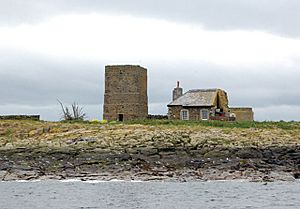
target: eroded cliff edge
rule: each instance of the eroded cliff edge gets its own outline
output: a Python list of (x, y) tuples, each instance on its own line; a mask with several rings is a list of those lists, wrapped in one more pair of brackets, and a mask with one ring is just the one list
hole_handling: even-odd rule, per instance
[(269, 127), (247, 128), (231, 127), (227, 128), (217, 127), (208, 127), (201, 125), (169, 125), (109, 124), (81, 124), (17, 121), (1, 121), (0, 139), (0, 180), (64, 179), (69, 178), (77, 178), (83, 180), (109, 180), (113, 179), (136, 180), (160, 180), (181, 181), (204, 180), (222, 180), (245, 179), (253, 181), (292, 180), (299, 178), (300, 160), (300, 130), (298, 124), (288, 128)]

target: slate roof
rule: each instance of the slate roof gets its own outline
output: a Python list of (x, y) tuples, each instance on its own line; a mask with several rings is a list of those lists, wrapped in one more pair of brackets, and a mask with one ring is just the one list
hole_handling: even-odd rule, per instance
[(216, 99), (218, 89), (193, 89), (195, 90), (190, 90), (169, 104), (167, 105), (170, 106), (187, 106), (185, 107), (200, 106), (209, 107), (214, 105), (215, 97)]

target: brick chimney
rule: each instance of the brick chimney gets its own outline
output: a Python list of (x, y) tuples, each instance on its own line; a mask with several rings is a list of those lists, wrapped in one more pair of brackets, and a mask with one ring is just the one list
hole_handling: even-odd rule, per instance
[(173, 101), (177, 99), (183, 95), (183, 88), (180, 87), (180, 85), (179, 81), (177, 81), (177, 85), (176, 88), (173, 89)]

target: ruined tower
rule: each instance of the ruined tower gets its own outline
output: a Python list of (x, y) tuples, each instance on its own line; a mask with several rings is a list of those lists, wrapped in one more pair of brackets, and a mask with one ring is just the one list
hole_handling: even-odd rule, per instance
[(148, 107), (147, 84), (147, 69), (136, 65), (115, 65), (111, 66), (105, 66), (105, 88), (103, 114), (103, 119), (108, 120), (115, 120), (119, 121), (137, 119), (145, 119), (148, 115)]

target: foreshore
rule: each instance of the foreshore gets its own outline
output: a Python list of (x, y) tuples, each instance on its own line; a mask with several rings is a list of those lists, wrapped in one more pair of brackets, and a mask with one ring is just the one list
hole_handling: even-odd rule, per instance
[(182, 181), (233, 180), (266, 181), (292, 181), (300, 177), (300, 130), (296, 123), (296, 128), (287, 129), (275, 127), (265, 128), (234, 128), (180, 125), (110, 124), (53, 123), (45, 122), (19, 121), (0, 121), (0, 181), (58, 179), (101, 180), (108, 181), (113, 179), (126, 180), (159, 181)]

